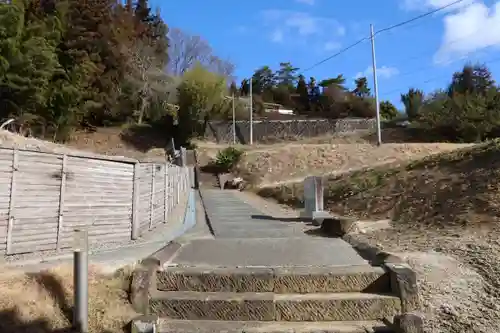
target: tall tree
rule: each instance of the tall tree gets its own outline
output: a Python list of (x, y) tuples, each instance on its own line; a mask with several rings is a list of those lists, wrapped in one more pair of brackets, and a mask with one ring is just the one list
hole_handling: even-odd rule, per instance
[(252, 77), (252, 86), (253, 92), (257, 94), (261, 94), (272, 89), (275, 85), (276, 81), (276, 78), (272, 70), (269, 66), (263, 66), (255, 71)]
[(464, 66), (461, 72), (453, 73), (452, 82), (449, 87), (449, 94), (452, 95), (456, 93), (461, 94), (469, 93), (474, 94), (478, 93), (484, 95), (491, 89), (495, 89), (495, 82), (489, 69), (484, 65), (478, 64), (473, 66), (469, 64)]
[(278, 85), (284, 86), (291, 90), (292, 90), (296, 83), (298, 78), (296, 73), (300, 69), (296, 67), (293, 67), (291, 63), (289, 62), (281, 62), (279, 65), (280, 67), (276, 73), (276, 80)]
[(355, 80), (355, 87), (353, 91), (352, 91), (354, 95), (362, 98), (367, 97), (369, 97), (371, 94), (370, 88), (368, 86), (368, 82), (366, 77), (360, 77), (356, 79)]
[(240, 96), (248, 96), (249, 94), (250, 87), (249, 86), (249, 80), (247, 79), (243, 79), (241, 82), (239, 90)]
[(391, 120), (397, 117), (399, 112), (398, 111), (396, 107), (389, 101), (382, 101), (380, 104), (380, 114), (382, 118), (387, 120)]
[(233, 63), (228, 60), (222, 59), (214, 54), (212, 49), (208, 42), (203, 39), (199, 36), (189, 34), (179, 29), (175, 28), (170, 30), (169, 35), (169, 56), (170, 60), (168, 66), (169, 73), (173, 75), (180, 76), (184, 73), (198, 64), (202, 65), (209, 70), (225, 77), (228, 81), (233, 79), (235, 67)]
[(310, 110), (310, 101), (308, 89), (307, 84), (303, 75), (299, 75), (298, 77), (298, 81), (297, 85), (296, 92), (298, 95), (298, 103), (297, 108), (298, 108), (300, 112), (306, 112)]
[(414, 88), (410, 88), (406, 94), (401, 94), (401, 101), (405, 107), (405, 111), (407, 115), (409, 120), (414, 120), (418, 116), (420, 109), (423, 104), (424, 99), (424, 95), (423, 91)]
[(233, 96), (237, 96), (239, 95), (239, 91), (237, 87), (235, 82), (233, 81), (232, 81), (229, 88), (229, 94)]

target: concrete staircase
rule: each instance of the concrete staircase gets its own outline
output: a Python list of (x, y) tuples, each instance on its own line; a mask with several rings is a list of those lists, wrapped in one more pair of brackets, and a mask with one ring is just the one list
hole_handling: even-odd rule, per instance
[(157, 270), (153, 282), (149, 287), (149, 314), (160, 316), (159, 332), (165, 333), (212, 332), (276, 332), (328, 332), (342, 333), (393, 332), (387, 323), (391, 322), (393, 317), (401, 312), (401, 300), (391, 289), (390, 276), (381, 267), (361, 266), (266, 268), (243, 267), (239, 268), (185, 267), (170, 267), (163, 270)]

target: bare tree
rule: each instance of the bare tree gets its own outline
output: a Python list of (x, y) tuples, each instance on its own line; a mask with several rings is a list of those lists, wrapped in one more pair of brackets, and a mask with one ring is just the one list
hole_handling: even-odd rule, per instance
[(134, 98), (140, 102), (136, 113), (138, 124), (141, 124), (147, 111), (153, 102), (160, 102), (163, 106), (171, 103), (175, 103), (176, 89), (178, 80), (167, 75), (161, 65), (161, 61), (155, 57), (154, 49), (148, 45), (142, 42), (138, 42), (132, 47), (127, 50), (129, 61), (129, 71), (127, 76), (127, 80), (134, 92)]
[(209, 44), (199, 36), (196, 36), (188, 34), (179, 29), (171, 29), (169, 33), (170, 46), (169, 49), (169, 57), (170, 61), (168, 67), (169, 73), (176, 76), (180, 76), (197, 64), (199, 64), (211, 71), (220, 75), (228, 79), (232, 78), (234, 71), (234, 65), (229, 61), (221, 59), (213, 54), (213, 50)]

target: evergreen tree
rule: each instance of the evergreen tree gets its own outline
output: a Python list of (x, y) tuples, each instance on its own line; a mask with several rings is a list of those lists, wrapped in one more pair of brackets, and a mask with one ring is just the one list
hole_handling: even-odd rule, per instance
[(371, 92), (368, 86), (367, 78), (365, 77), (360, 77), (355, 80), (355, 88), (352, 93), (356, 96), (363, 98), (371, 96)]
[(298, 77), (298, 81), (297, 85), (296, 92), (298, 95), (298, 107), (299, 111), (304, 112), (306, 112), (310, 110), (309, 95), (307, 84), (303, 75), (299, 75)]

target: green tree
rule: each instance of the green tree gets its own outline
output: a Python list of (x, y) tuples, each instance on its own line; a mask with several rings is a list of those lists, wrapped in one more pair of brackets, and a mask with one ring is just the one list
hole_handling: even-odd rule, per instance
[(355, 80), (355, 89), (351, 92), (355, 95), (362, 98), (367, 97), (369, 97), (371, 94), (370, 88), (368, 86), (368, 82), (366, 77), (361, 77), (356, 79)]
[(276, 82), (276, 78), (273, 72), (269, 66), (263, 66), (255, 71), (252, 77), (252, 85), (253, 93), (257, 94), (261, 94), (266, 91), (270, 91), (275, 86)]
[(399, 113), (396, 107), (389, 101), (382, 101), (380, 104), (380, 115), (383, 119), (390, 120), (391, 120), (397, 117)]
[(229, 94), (233, 96), (238, 96), (238, 94), (239, 92), (235, 82), (233, 81), (232, 81), (230, 86), (229, 89)]
[(298, 81), (296, 90), (296, 94), (298, 95), (297, 103), (297, 107), (300, 113), (301, 112), (306, 112), (310, 110), (310, 105), (309, 94), (307, 84), (303, 75), (299, 75), (298, 77)]
[(281, 62), (279, 65), (280, 67), (276, 73), (276, 80), (278, 85), (285, 86), (291, 91), (294, 87), (298, 79), (297, 74), (296, 74), (299, 69), (300, 68), (295, 67), (294, 68), (290, 62)]
[(496, 91), (495, 82), (489, 69), (484, 65), (476, 64), (478, 65), (471, 65), (469, 64), (464, 66), (461, 72), (454, 72), (451, 83), (448, 90), (450, 95), (457, 94), (463, 94), (467, 93), (474, 94), (486, 94), (490, 90), (495, 88)]
[(178, 88), (179, 110), (179, 114), (178, 118), (182, 136), (181, 141), (186, 142), (195, 135), (200, 134), (200, 130), (199, 124), (203, 121), (205, 126), (210, 118), (217, 112), (221, 112), (214, 107), (222, 105), (226, 92), (227, 86), (224, 78), (216, 74), (210, 72), (201, 65), (196, 65), (182, 76), (182, 81)]
[(423, 91), (414, 88), (410, 88), (406, 94), (401, 94), (401, 101), (405, 107), (405, 111), (407, 115), (409, 120), (413, 120), (416, 119), (424, 101), (424, 95)]
[(249, 86), (249, 80), (247, 79), (243, 79), (241, 82), (239, 90), (240, 96), (248, 96), (249, 94), (250, 87)]
[(319, 84), (320, 87), (327, 88), (332, 87), (341, 90), (347, 90), (344, 86), (346, 81), (342, 74), (340, 74), (336, 77), (322, 80)]
[(51, 114), (47, 109), (50, 101), (51, 83), (55, 75), (60, 72), (56, 49), (60, 33), (60, 27), (56, 17), (39, 16), (35, 9), (21, 1), (15, 1), (10, 4), (0, 5), (0, 25), (4, 28), (0, 29), (0, 99), (2, 106), (2, 117), (16, 117), (19, 123), (27, 127), (37, 124), (39, 128), (45, 128), (45, 122), (52, 123)]

